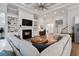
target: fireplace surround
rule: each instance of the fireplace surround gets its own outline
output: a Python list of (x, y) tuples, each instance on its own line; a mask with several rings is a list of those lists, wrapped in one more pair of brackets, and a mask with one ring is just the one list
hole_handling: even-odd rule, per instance
[(24, 36), (22, 36), (24, 40), (25, 38), (25, 40), (32, 37), (32, 31), (33, 30), (29, 29), (24, 30), (26, 29), (22, 30), (22, 34)]

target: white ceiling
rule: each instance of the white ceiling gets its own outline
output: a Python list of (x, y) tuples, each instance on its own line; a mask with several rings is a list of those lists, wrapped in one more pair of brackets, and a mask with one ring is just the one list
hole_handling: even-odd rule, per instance
[[(21, 8), (25, 9), (25, 10), (30, 12), (31, 13), (40, 15), (44, 15), (52, 12), (56, 10), (67, 6), (71, 4), (69, 3), (50, 3), (46, 4), (48, 5), (48, 10), (42, 11), (34, 10), (33, 6), (37, 3), (13, 3), (13, 5), (15, 5), (15, 6), (10, 5), (12, 4), (9, 4), (9, 7), (11, 7), (15, 9), (17, 9), (19, 7)], [(18, 7), (15, 7), (17, 6), (18, 6)]]
[[(40, 12), (40, 10), (35, 10), (34, 6), (35, 8), (35, 6), (39, 6), (41, 3), (24, 3), (24, 6), (28, 7), (28, 8), (33, 10), (36, 11)], [(45, 7), (46, 6), (48, 10), (53, 6), (57, 5), (55, 4), (57, 3), (42, 3)], [(46, 10), (42, 12), (48, 11)], [(41, 11), (42, 11), (42, 10), (41, 9)]]
[(42, 14), (47, 12), (54, 8), (58, 7), (60, 5), (64, 5), (61, 3), (47, 3), (47, 6), (48, 10), (43, 11), (35, 10), (34, 7), (36, 4), (37, 3), (21, 3), (21, 5), (25, 7), (26, 8), (27, 8), (32, 11), (38, 14), (41, 13)]

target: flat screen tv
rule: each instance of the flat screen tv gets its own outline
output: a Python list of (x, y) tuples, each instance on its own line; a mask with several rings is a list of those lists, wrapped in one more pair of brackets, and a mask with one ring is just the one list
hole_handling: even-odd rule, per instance
[(22, 19), (22, 26), (32, 26), (32, 20), (24, 19)]

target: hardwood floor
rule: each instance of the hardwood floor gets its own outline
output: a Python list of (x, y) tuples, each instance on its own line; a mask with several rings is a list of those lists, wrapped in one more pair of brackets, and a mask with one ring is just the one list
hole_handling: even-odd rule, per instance
[(71, 56), (79, 56), (79, 44), (73, 43), (72, 42), (72, 47)]

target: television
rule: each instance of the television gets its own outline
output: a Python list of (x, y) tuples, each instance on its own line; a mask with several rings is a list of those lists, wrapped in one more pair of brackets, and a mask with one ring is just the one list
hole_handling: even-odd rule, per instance
[(32, 20), (24, 19), (22, 19), (22, 26), (32, 26)]

